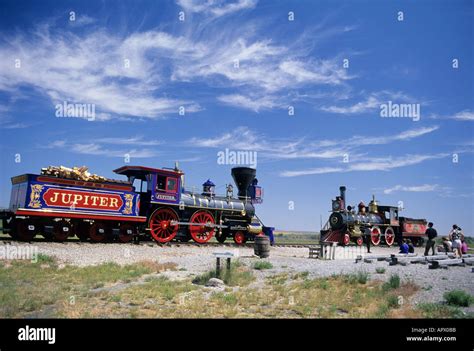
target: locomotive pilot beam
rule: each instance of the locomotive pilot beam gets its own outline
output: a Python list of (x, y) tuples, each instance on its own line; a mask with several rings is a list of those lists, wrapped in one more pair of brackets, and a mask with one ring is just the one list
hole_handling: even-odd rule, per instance
[(204, 183), (202, 194), (186, 190), (184, 184), (184, 173), (176, 167), (172, 169), (164, 169), (139, 166), (126, 166), (118, 168), (113, 172), (127, 177), (127, 181), (119, 181), (89, 174), (86, 167), (67, 168), (62, 166), (44, 168), (41, 175), (27, 174), (12, 178), (12, 188), (10, 206), (8, 210), (0, 212), (4, 230), (13, 237), (21, 240), (30, 241), (37, 235), (41, 235), (47, 239), (62, 241), (75, 235), (81, 239), (96, 242), (115, 240), (127, 243), (140, 234), (151, 236), (157, 243), (166, 243), (172, 240), (187, 241), (191, 239), (198, 243), (207, 243), (214, 235), (219, 242), (223, 242), (228, 238), (233, 238), (236, 243), (241, 244), (263, 231), (262, 223), (256, 218), (254, 204), (262, 202), (262, 190), (257, 181), (255, 169), (244, 167), (232, 168), (232, 176), (238, 188), (238, 197), (233, 196), (232, 186), (228, 186), (228, 190), (226, 196), (217, 196), (214, 191), (215, 185), (209, 180)]
[(394, 206), (383, 206), (378, 204), (374, 196), (367, 207), (362, 201), (357, 207), (357, 213), (353, 206), (346, 206), (346, 186), (340, 186), (340, 194), (332, 202), (332, 212), (325, 226), (321, 231), (321, 242), (335, 242), (343, 245), (347, 245), (352, 241), (361, 246), (363, 242), (365, 234), (370, 234), (371, 243), (376, 246), (381, 244), (382, 242), (389, 246), (393, 245), (396, 241), (398, 243), (404, 238), (410, 238), (414, 244), (421, 245), (425, 234), (427, 221), (424, 219), (414, 219), (399, 216), (399, 208)]

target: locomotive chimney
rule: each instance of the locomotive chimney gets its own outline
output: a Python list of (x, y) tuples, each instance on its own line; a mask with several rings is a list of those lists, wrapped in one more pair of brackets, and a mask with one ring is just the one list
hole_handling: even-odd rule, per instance
[(231, 169), (231, 173), (235, 183), (238, 189), (238, 197), (243, 198), (247, 197), (247, 190), (249, 186), (256, 177), (256, 170), (252, 168), (246, 167), (236, 167)]
[(346, 199), (345, 195), (346, 191), (346, 187), (344, 186), (340, 186), (340, 196), (344, 204), (343, 205), (343, 210), (346, 204)]

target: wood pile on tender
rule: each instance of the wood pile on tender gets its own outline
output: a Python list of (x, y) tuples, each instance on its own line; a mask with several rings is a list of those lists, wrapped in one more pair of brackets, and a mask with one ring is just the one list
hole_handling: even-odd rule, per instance
[(52, 176), (60, 178), (71, 179), (84, 181), (101, 182), (125, 183), (129, 182), (120, 180), (110, 179), (96, 174), (92, 174), (88, 171), (88, 167), (84, 166), (71, 168), (62, 166), (50, 166), (41, 169), (41, 175), (45, 175)]

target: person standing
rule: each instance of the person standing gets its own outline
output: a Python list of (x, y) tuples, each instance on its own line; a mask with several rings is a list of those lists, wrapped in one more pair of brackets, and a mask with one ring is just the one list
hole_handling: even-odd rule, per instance
[(370, 249), (371, 245), (371, 232), (369, 228), (366, 228), (364, 231), (364, 237), (367, 249), (367, 253), (371, 253)]
[(462, 256), (461, 246), (462, 246), (461, 240), (463, 237), (462, 232), (461, 232), (459, 227), (455, 224), (454, 223), (453, 228), (449, 234), (449, 239), (451, 240), (453, 249), (457, 254), (457, 255), (460, 259)]
[(432, 255), (435, 255), (435, 239), (437, 236), (437, 232), (433, 227), (433, 223), (429, 221), (427, 231), (426, 229), (425, 235), (427, 235), (428, 239), (426, 244), (424, 256), (428, 256), (430, 247), (432, 251)]

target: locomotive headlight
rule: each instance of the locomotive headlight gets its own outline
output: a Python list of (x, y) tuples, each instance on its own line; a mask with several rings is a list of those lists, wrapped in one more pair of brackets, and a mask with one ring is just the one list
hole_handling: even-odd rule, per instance
[(332, 203), (332, 209), (333, 211), (337, 211), (340, 210), (340, 202), (336, 200), (335, 199)]

